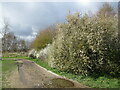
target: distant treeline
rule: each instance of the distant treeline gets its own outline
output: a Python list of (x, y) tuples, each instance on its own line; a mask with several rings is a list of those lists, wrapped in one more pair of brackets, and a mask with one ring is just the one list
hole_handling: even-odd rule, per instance
[(21, 39), (16, 36), (15, 35), (14, 33), (9, 30), (11, 29), (10, 26), (11, 28), (10, 24), (6, 18), (4, 18), (4, 20), (3, 27), (1, 31), (2, 39), (2, 52), (14, 52), (23, 51), (27, 51), (29, 49), (29, 45), (28, 44), (25, 40)]

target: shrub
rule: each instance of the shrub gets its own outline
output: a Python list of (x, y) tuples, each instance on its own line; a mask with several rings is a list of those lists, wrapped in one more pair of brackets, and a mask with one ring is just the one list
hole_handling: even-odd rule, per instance
[(48, 61), (48, 56), (50, 52), (50, 50), (52, 46), (53, 45), (49, 44), (44, 48), (43, 49), (36, 51), (38, 50), (33, 49), (29, 51), (28, 56), (28, 57), (40, 59), (46, 61)]
[[(97, 74), (104, 73), (113, 75), (120, 74), (120, 65), (119, 56), (118, 54), (120, 50), (118, 49), (120, 45), (118, 41), (118, 35), (117, 20), (117, 16), (114, 15), (116, 14), (113, 14), (109, 16), (103, 16), (99, 15), (91, 17), (87, 17), (89, 16), (86, 14), (84, 16), (80, 16), (80, 14), (79, 13), (73, 14), (75, 15), (69, 14), (66, 18), (67, 22), (66, 22), (63, 24), (58, 25), (58, 30), (56, 38), (53, 43), (53, 48), (51, 49), (51, 53), (49, 57), (51, 61), (51, 66), (53, 66), (63, 71), (71, 72), (77, 74), (89, 75), (95, 73)], [(106, 12), (104, 11), (105, 14), (101, 13), (104, 15), (109, 12), (114, 12), (110, 9), (107, 9)], [(107, 3), (107, 8), (111, 8)], [(103, 6), (100, 10), (104, 8)]]
[(34, 53), (35, 53), (35, 49), (33, 49), (29, 51), (28, 56), (28, 57), (35, 58)]

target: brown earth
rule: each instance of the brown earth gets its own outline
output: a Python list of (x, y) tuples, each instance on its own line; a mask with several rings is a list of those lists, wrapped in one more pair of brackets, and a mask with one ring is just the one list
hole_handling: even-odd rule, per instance
[(39, 66), (35, 63), (31, 61), (27, 60), (17, 60), (17, 64), (19, 68), (12, 72), (8, 79), (8, 83), (9, 82), (11, 88), (89, 88), (86, 86), (81, 84), (76, 81), (71, 80), (66, 78), (53, 73), (40, 66)]

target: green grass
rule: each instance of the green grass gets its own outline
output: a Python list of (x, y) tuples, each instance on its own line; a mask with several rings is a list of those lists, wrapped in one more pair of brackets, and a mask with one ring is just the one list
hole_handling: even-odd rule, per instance
[(2, 57), (3, 59), (10, 58), (18, 58), (16, 59), (24, 58), (24, 59), (29, 57), (23, 56), (17, 56), (15, 57)]
[(2, 60), (2, 87), (5, 88), (9, 88), (10, 86), (8, 81), (7, 83), (7, 79), (8, 79), (11, 72), (17, 68), (16, 64), (14, 63), (16, 63), (15, 60)]
[(15, 60), (2, 60), (2, 73), (7, 72), (9, 72), (10, 70), (10, 72), (16, 68), (17, 66), (15, 64)]
[(84, 84), (85, 85), (86, 85), (93, 88), (120, 88), (119, 86), (120, 86), (119, 84), (118, 86), (118, 82), (120, 82), (120, 79), (119, 78), (115, 78), (108, 76), (98, 76), (100, 77), (88, 76), (76, 75), (74, 74), (63, 72), (57, 69), (53, 68), (52, 68), (45, 62), (41, 60), (37, 59), (33, 59), (29, 58), (29, 60), (31, 60), (35, 62), (39, 65), (45, 68), (46, 68), (46, 69), (58, 74), (66, 77), (70, 79), (72, 79)]
[(38, 59), (26, 58), (35, 62), (39, 65), (49, 70), (53, 68), (51, 68), (49, 67), (47, 63), (48, 62), (45, 62), (41, 60)]

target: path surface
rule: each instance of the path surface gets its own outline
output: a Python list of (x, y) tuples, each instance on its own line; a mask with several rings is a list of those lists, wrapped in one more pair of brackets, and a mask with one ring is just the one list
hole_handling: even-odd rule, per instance
[(13, 88), (68, 88), (66, 87), (75, 88), (88, 88), (88, 87), (77, 82), (72, 80), (67, 79), (63, 77), (50, 72), (50, 71), (47, 70), (40, 66), (39, 66), (35, 63), (31, 61), (27, 60), (17, 60), (18, 62), (18, 66), (20, 67), (13, 72), (12, 73), (9, 78), (8, 81), (10, 82), (10, 86)]

